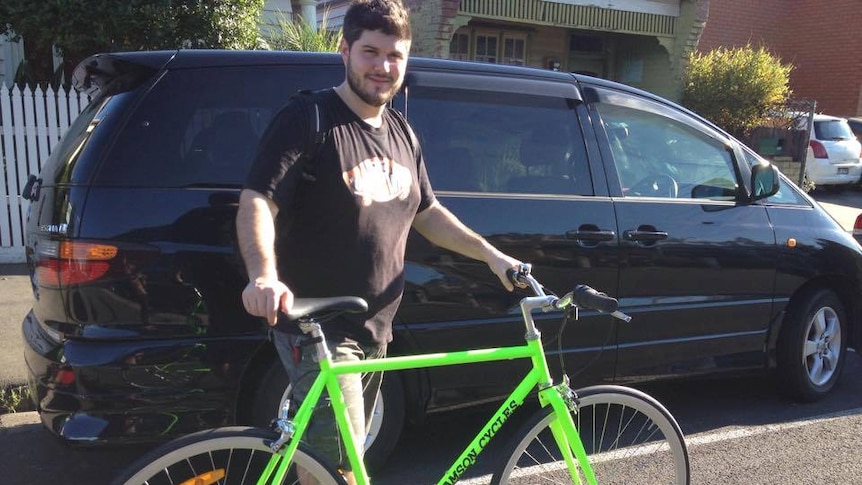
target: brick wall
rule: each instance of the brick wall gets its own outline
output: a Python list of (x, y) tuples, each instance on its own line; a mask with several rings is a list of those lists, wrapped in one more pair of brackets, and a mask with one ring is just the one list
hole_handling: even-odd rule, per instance
[(404, 0), (404, 4), (409, 8), (413, 38), (411, 50), (411, 55), (440, 58), (448, 56), (449, 43), (455, 28), (455, 20), (460, 4), (460, 0)]
[(790, 85), (795, 99), (816, 99), (818, 112), (842, 116), (862, 116), (862, 65), (856, 53), (859, 38), (858, 25), (862, 15), (862, 3), (858, 0), (838, 0), (827, 2), (816, 0), (763, 0), (756, 2), (748, 0), (720, 0), (711, 2), (709, 16), (698, 49), (703, 53), (719, 46), (738, 47), (749, 43), (755, 46), (762, 44), (785, 62), (793, 64), (795, 68), (790, 77)]
[(709, 15), (699, 43), (699, 50), (705, 52), (720, 46), (731, 47), (742, 47), (749, 43), (756, 46), (762, 43), (769, 46), (778, 42), (782, 28), (782, 6), (791, 3), (795, 4), (796, 0), (760, 0), (756, 3), (749, 0), (715, 0), (710, 2), (709, 9)]
[(842, 116), (862, 115), (859, 109), (862, 80), (862, 63), (859, 59), (858, 48), (860, 39), (859, 22), (862, 17), (862, 3), (858, 0), (839, 0), (828, 2), (813, 0), (795, 0), (796, 7), (788, 10), (788, 23), (794, 28), (784, 31), (783, 44), (787, 47), (783, 55), (797, 67), (791, 75), (791, 86), (797, 96), (814, 99), (818, 102), (817, 110), (822, 112)]

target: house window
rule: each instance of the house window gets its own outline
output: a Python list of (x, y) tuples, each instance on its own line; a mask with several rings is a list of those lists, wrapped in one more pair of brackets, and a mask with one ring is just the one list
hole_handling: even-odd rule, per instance
[(503, 34), (503, 45), (502, 64), (518, 65), (523, 66), (526, 60), (525, 55), (525, 47), (526, 41), (525, 36), (521, 35), (514, 36), (509, 34)]
[(455, 60), (470, 60), (469, 49), (469, 34), (463, 33), (455, 33), (450, 43), (450, 53), (449, 58)]
[(497, 63), (498, 61), (498, 39), (497, 35), (479, 34), (476, 37), (476, 41), (475, 60), (480, 62)]

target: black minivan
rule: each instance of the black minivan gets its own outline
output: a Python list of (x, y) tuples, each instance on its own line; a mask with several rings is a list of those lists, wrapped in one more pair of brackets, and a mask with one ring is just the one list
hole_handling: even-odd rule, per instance
[[(811, 400), (827, 394), (840, 376), (848, 347), (860, 347), (862, 248), (832, 218), (763, 159), (714, 125), (667, 100), (609, 81), (574, 74), (508, 66), (411, 58), (404, 90), (392, 103), (415, 127), (437, 197), (464, 222), (506, 253), (533, 264), (533, 273), (556, 294), (583, 282), (617, 297), (633, 321), (626, 324), (586, 311), (577, 327), (547, 349), (576, 373), (575, 386), (604, 382), (627, 382), (743, 370), (773, 370), (781, 386), (798, 399)], [(239, 295), (247, 280), (236, 250), (234, 221), (239, 192), (258, 140), (274, 113), (298, 90), (336, 86), (344, 76), (340, 57), (332, 54), (183, 50), (96, 55), (77, 67), (75, 82), (93, 97), (23, 195), (32, 201), (27, 228), (27, 260), (32, 272), (33, 308), (23, 323), (31, 391), (45, 426), (67, 441), (93, 443), (147, 441), (230, 423), (268, 423), (287, 380), (260, 321), (244, 312)], [(523, 336), (516, 305), (521, 295), (507, 293), (484, 265), (439, 249), (414, 233), (409, 241), (406, 291), (396, 321), (391, 353), (430, 352), (513, 344)], [(405, 425), (430, 413), (490, 401), (507, 394), (508, 376), (521, 368), (514, 363), (389, 373), (370, 462), (383, 460)], [(536, 320), (550, 341), (555, 339), (562, 317), (551, 312)]]

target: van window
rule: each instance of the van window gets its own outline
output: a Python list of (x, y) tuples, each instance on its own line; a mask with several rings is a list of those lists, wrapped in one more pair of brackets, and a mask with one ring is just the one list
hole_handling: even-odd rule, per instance
[(146, 96), (127, 121), (98, 175), (97, 184), (108, 185), (177, 187), (211, 187), (215, 186), (238, 187), (243, 184), (260, 137), (275, 113), (300, 89), (318, 89), (334, 85), (344, 73), (335, 67), (278, 66), (274, 67), (255, 67), (182, 70), (169, 71)]
[(103, 100), (92, 102), (76, 117), (40, 169), (40, 175), (45, 186), (72, 182), (76, 163), (81, 153), (84, 152), (92, 132), (90, 124), (98, 124), (99, 114), (111, 101), (111, 97)]
[(624, 93), (615, 93), (594, 106), (601, 116), (613, 156), (624, 195), (630, 197), (690, 198), (720, 200), (735, 200), (738, 187), (733, 158), (722, 141), (699, 129), (700, 125), (695, 120), (665, 115), (664, 107), (647, 100), (634, 97)]
[(551, 195), (592, 195), (593, 191), (584, 143), (574, 111), (565, 98), (414, 86), (409, 89), (408, 116), (420, 140), (432, 185), (436, 191), (457, 191)]

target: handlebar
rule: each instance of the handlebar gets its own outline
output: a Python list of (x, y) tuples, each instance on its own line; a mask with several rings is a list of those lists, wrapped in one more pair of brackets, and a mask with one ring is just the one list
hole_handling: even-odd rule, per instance
[(583, 284), (576, 285), (573, 290), (561, 297), (546, 294), (543, 287), (531, 274), (531, 265), (522, 263), (518, 270), (513, 269), (507, 270), (507, 276), (516, 287), (530, 287), (537, 297), (546, 297), (547, 301), (540, 301), (535, 305), (529, 305), (529, 307), (538, 306), (543, 307), (547, 306), (551, 308), (565, 311), (574, 308), (590, 309), (609, 314), (614, 317), (627, 322), (631, 320), (629, 316), (619, 311), (619, 304), (618, 300), (592, 288)]

